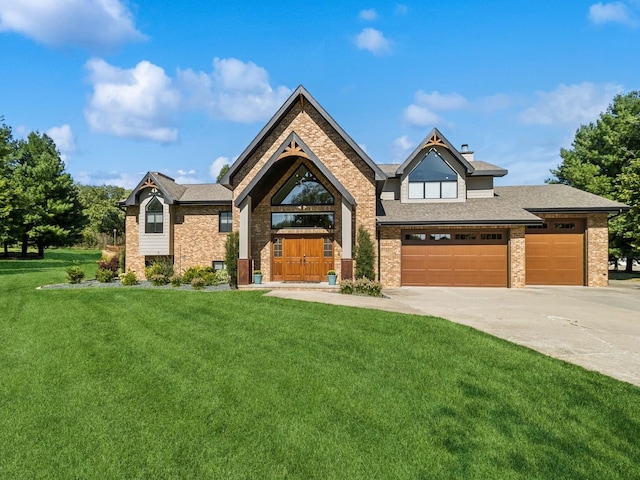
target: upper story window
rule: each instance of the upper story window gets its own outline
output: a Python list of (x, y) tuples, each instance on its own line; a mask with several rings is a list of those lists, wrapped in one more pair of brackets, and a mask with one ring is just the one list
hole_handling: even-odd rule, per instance
[(232, 232), (232, 211), (219, 211), (219, 232)]
[(151, 201), (149, 201), (146, 207), (145, 218), (145, 233), (163, 233), (163, 206), (157, 197), (153, 197)]
[(446, 199), (458, 197), (458, 191), (457, 174), (433, 148), (409, 174), (409, 185), (408, 194), (410, 199)]
[(271, 205), (334, 205), (334, 197), (307, 168), (305, 165), (301, 165), (272, 198)]

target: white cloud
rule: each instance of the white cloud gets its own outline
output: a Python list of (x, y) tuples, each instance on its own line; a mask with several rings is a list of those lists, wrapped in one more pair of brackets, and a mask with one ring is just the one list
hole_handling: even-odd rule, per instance
[(622, 86), (615, 84), (596, 84), (588, 82), (584, 82), (580, 84), (566, 85), (562, 84), (550, 92), (536, 92), (537, 102), (531, 107), (521, 112), (519, 117), (522, 122), (526, 124), (555, 125), (576, 125), (596, 121), (601, 112), (605, 111), (615, 95), (622, 92)]
[(415, 101), (418, 105), (435, 110), (459, 110), (467, 107), (469, 103), (464, 97), (456, 93), (446, 94), (441, 94), (437, 91), (426, 93), (421, 90), (418, 90), (415, 95)]
[(381, 32), (373, 28), (365, 28), (356, 36), (355, 41), (357, 47), (362, 50), (367, 50), (378, 56), (391, 53), (391, 43)]
[(430, 93), (426, 93), (419, 89), (414, 96), (414, 103), (408, 106), (403, 113), (404, 120), (412, 126), (425, 127), (433, 126), (442, 122), (442, 117), (436, 112), (443, 111), (449, 111), (465, 109), (469, 107), (469, 102), (462, 96), (456, 93), (442, 94), (436, 91)]
[(55, 143), (63, 162), (67, 163), (70, 154), (74, 152), (76, 148), (74, 135), (70, 126), (71, 125), (65, 124), (58, 127), (53, 127), (46, 131), (46, 133)]
[(397, 4), (394, 10), (396, 15), (406, 15), (408, 12), (408, 8), (406, 5), (402, 4)]
[(409, 140), (408, 136), (404, 135), (394, 140), (393, 145), (393, 156), (396, 161), (401, 161), (405, 159), (410, 151), (415, 147), (415, 143), (413, 141)]
[(375, 9), (366, 9), (359, 12), (358, 17), (363, 20), (372, 21), (376, 19), (378, 15)]
[(178, 133), (176, 129), (170, 126), (170, 115), (179, 107), (180, 95), (163, 69), (147, 61), (142, 61), (131, 69), (122, 69), (111, 65), (100, 59), (90, 59), (85, 66), (90, 71), (90, 81), (93, 85), (93, 92), (88, 106), (85, 110), (85, 117), (92, 131), (108, 133), (118, 136), (167, 143), (176, 142)]
[(213, 117), (239, 122), (248, 123), (269, 118), (286, 99), (290, 95), (291, 90), (283, 86), (272, 88), (269, 83), (269, 77), (266, 70), (252, 62), (246, 63), (234, 58), (223, 59), (214, 58), (212, 73), (196, 72), (190, 69), (178, 71), (178, 78), (183, 89), (188, 98), (188, 107), (195, 109), (205, 109)]
[(128, 189), (132, 189), (139, 183), (142, 176), (146, 172), (139, 172), (135, 174), (123, 173), (113, 171), (107, 172), (103, 171), (91, 172), (82, 171), (74, 175), (74, 180), (81, 184), (90, 185), (113, 185), (122, 187)]
[(209, 173), (212, 179), (216, 180), (220, 172), (224, 165), (231, 164), (229, 158), (224, 156), (220, 156), (213, 161), (209, 167)]
[(171, 177), (179, 184), (201, 184), (207, 182), (202, 178), (201, 178), (197, 171), (192, 169), (190, 170), (183, 170), (181, 169), (176, 171), (177, 175), (173, 175), (170, 171), (165, 172)]
[(32, 0), (4, 1), (0, 2), (0, 31), (10, 31), (22, 34), (46, 45), (61, 46), (69, 45), (92, 49), (108, 49), (126, 42), (144, 40), (145, 36), (136, 29), (131, 11), (120, 0)]
[(633, 12), (626, 4), (616, 1), (618, 2), (604, 3), (600, 2), (592, 5), (589, 9), (589, 18), (594, 24), (613, 23), (618, 23), (633, 26), (637, 26), (638, 23)]

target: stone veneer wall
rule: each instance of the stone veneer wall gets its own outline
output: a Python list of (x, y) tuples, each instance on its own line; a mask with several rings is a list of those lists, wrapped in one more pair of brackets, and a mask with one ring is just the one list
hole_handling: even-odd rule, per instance
[[(354, 242), (358, 226), (363, 225), (374, 240), (376, 233), (375, 213), (376, 208), (375, 176), (371, 169), (310, 104), (306, 103), (303, 110), (298, 101), (290, 110), (233, 177), (234, 200), (243, 190), (286, 139), (293, 130), (298, 135), (327, 168), (355, 199), (357, 205), (353, 214), (353, 230)], [(252, 238), (251, 251), (251, 258), (260, 264), (260, 268), (264, 271), (270, 271), (270, 241), (265, 241), (265, 236), (270, 234), (270, 219), (265, 217), (266, 210), (259, 207), (252, 212), (251, 221), (253, 226), (252, 235), (260, 238)], [(334, 234), (334, 254), (336, 271), (340, 269), (341, 237), (336, 230)], [(239, 229), (240, 210), (233, 206), (234, 230)], [(338, 226), (340, 205), (337, 196), (335, 208), (336, 213), (335, 220)], [(270, 198), (265, 198), (263, 202), (270, 202)]]
[(219, 233), (219, 211), (224, 210), (229, 210), (229, 207), (206, 206), (201, 205), (187, 206), (179, 205), (172, 208), (174, 269), (176, 273), (182, 274), (188, 268), (194, 266), (212, 266), (212, 261), (225, 261), (225, 246), (227, 233)]
[(143, 256), (138, 255), (139, 247), (139, 226), (138, 224), (139, 206), (129, 206), (126, 211), (125, 224), (125, 242), (126, 246), (125, 255), (125, 269), (134, 271), (139, 279), (144, 278), (144, 269), (145, 265)]
[[(181, 274), (188, 268), (196, 265), (211, 266), (213, 260), (225, 260), (225, 251), (226, 233), (219, 233), (219, 210), (229, 210), (229, 207), (199, 206), (177, 206), (171, 205), (170, 219), (172, 254), (174, 258), (174, 272)], [(145, 255), (138, 255), (139, 229), (138, 219), (139, 207), (127, 207), (125, 235), (126, 239), (126, 257), (125, 269), (135, 271), (138, 279), (145, 279)]]
[(509, 286), (512, 288), (521, 288), (525, 286), (526, 263), (525, 250), (525, 226), (514, 226), (510, 228), (509, 239), (509, 251), (508, 249), (509, 261), (510, 279)]

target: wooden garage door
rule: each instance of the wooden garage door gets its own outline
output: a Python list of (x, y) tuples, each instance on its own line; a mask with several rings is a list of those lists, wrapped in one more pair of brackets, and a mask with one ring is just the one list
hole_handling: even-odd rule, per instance
[(507, 234), (503, 231), (495, 231), (451, 232), (440, 231), (436, 232), (403, 232), (403, 239), (401, 264), (402, 286), (481, 286), (506, 287), (508, 275), (507, 248)]
[(584, 219), (548, 219), (543, 225), (527, 228), (525, 239), (526, 257), (526, 276), (525, 280), (527, 285), (584, 285)]

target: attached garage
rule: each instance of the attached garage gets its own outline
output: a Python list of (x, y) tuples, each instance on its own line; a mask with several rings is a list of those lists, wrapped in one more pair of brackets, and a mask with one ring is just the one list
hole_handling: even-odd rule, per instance
[(431, 286), (508, 287), (508, 277), (507, 231), (468, 231), (406, 231), (402, 233), (401, 268), (401, 283), (405, 286)]
[(527, 227), (525, 238), (526, 285), (585, 285), (584, 234), (585, 230), (584, 219), (546, 219), (543, 224)]

